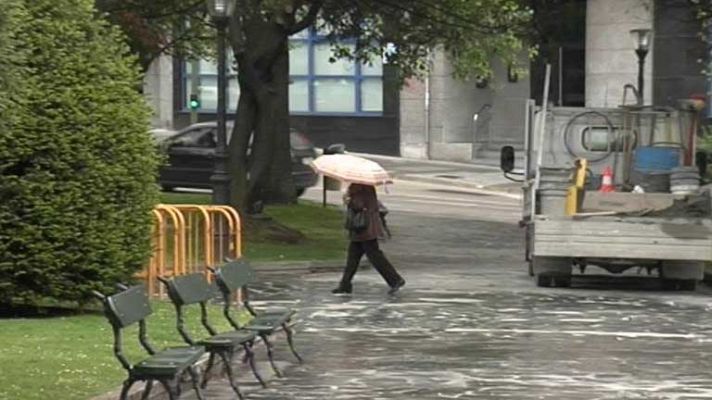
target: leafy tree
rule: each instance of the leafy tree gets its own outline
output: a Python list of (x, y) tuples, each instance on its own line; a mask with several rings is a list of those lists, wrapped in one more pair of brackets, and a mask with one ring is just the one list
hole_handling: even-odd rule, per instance
[[(334, 58), (350, 58), (360, 62), (370, 62), (376, 57), (384, 56), (388, 64), (398, 68), (401, 78), (422, 74), (427, 68), (427, 53), (435, 48), (441, 48), (450, 56), (457, 76), (464, 79), (475, 76), (485, 78), (491, 75), (490, 61), (498, 57), (512, 64), (525, 48), (521, 37), (526, 35), (530, 11), (515, 0), (237, 0), (237, 6), (230, 20), (228, 40), (236, 59), (241, 96), (237, 108), (237, 119), (229, 146), (229, 165), (231, 177), (231, 202), (242, 210), (259, 200), (290, 202), (294, 200), (295, 192), (290, 170), (288, 94), (289, 76), (289, 36), (312, 27), (323, 28), (329, 32), (328, 39), (334, 46)], [(110, 8), (106, 3), (101, 9), (108, 11), (119, 9), (129, 13), (166, 37), (172, 37), (174, 28), (164, 23), (177, 17), (189, 20), (188, 24), (179, 24), (204, 33), (209, 23), (204, 10), (189, 0), (175, 1), (173, 7), (148, 7), (140, 0), (104, 0), (113, 4)], [(201, 42), (194, 40), (181, 47), (200, 54)], [(339, 46), (339, 39), (352, 38), (356, 40), (355, 48)], [(386, 46), (394, 51), (383, 53)], [(160, 21), (152, 17), (163, 16)]]
[(127, 39), (130, 49), (138, 58), (142, 71), (147, 71), (151, 63), (162, 54), (173, 54), (185, 57), (199, 58), (209, 56), (214, 37), (214, 29), (205, 19), (205, 0), (96, 0), (96, 8), (105, 15), (110, 22), (121, 28)]
[(16, 24), (15, 42), (3, 54), (11, 54), (22, 49), (28, 50), (19, 65), (27, 71), (22, 80), (23, 96), (18, 107), (4, 109), (5, 113), (13, 114), (0, 138), (0, 302), (16, 301), (31, 302), (41, 297), (85, 301), (91, 289), (110, 291), (116, 282), (128, 280), (144, 263), (150, 253), (151, 211), (156, 199), (155, 175), (157, 158), (148, 130), (149, 109), (135, 88), (140, 78), (134, 59), (125, 55), (129, 52), (119, 31), (95, 17), (91, 0), (26, 0), (19, 2), (26, 10)]

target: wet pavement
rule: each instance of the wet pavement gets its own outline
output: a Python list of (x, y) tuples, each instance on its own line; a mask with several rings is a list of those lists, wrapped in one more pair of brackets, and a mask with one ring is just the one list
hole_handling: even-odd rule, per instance
[[(694, 293), (661, 291), (654, 278), (576, 278), (572, 289), (538, 289), (527, 275), (521, 257), (520, 233), (512, 219), (496, 221), (478, 217), (433, 217), (397, 212), (390, 219), (397, 238), (385, 246), (386, 252), (409, 282), (397, 296), (387, 296), (385, 285), (375, 271), (369, 269), (358, 272), (353, 296), (339, 297), (328, 293), (338, 279), (338, 273), (296, 275), (262, 274), (254, 295), (257, 306), (287, 306), (299, 309), (296, 343), (307, 362), (297, 366), (282, 339), (278, 341), (277, 358), (284, 361), (285, 377), (272, 379), (267, 389), (258, 388), (247, 373), (239, 379), (250, 399), (589, 399), (712, 399), (712, 304), (707, 287)], [(211, 399), (234, 398), (225, 385), (213, 384), (206, 394)], [(260, 358), (264, 358), (264, 349), (257, 349)]]

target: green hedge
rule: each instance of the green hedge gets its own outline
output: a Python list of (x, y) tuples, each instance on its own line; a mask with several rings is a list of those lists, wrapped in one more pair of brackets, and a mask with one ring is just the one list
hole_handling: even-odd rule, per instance
[(155, 181), (158, 159), (148, 132), (149, 111), (139, 91), (140, 75), (119, 33), (94, 16), (93, 0), (23, 0), (24, 12), (16, 15), (16, 48), (28, 50), (22, 62), (26, 70), (21, 82), (23, 98), (17, 102), (18, 106), (6, 109), (7, 128), (0, 137), (0, 302), (33, 302), (45, 297), (61, 300), (86, 301), (91, 289), (110, 291), (116, 281), (125, 281), (144, 264), (150, 251), (151, 209), (158, 196)]

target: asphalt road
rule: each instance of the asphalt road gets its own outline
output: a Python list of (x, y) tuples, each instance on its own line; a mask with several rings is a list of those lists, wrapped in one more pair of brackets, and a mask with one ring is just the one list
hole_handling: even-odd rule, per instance
[[(299, 309), (297, 344), (308, 362), (297, 366), (281, 342), (277, 352), (286, 377), (272, 380), (268, 389), (259, 389), (246, 374), (240, 378), (250, 399), (606, 399), (712, 399), (712, 304), (706, 287), (694, 293), (661, 291), (656, 279), (631, 275), (623, 277), (577, 277), (571, 289), (537, 288), (527, 273), (522, 257), (522, 233), (517, 226), (519, 205), (515, 199), (492, 196), (448, 186), (398, 182), (389, 193), (380, 196), (392, 211), (389, 219), (395, 238), (382, 247), (409, 283), (395, 296), (386, 295), (386, 286), (376, 272), (367, 268), (356, 275), (353, 296), (334, 296), (329, 293), (340, 276), (336, 273), (261, 276), (255, 295), (257, 307), (288, 306)], [(206, 395), (214, 399), (233, 398), (223, 385), (214, 384)], [(319, 198), (320, 192), (313, 189), (306, 197)], [(339, 193), (330, 193), (332, 201), (339, 201)]]

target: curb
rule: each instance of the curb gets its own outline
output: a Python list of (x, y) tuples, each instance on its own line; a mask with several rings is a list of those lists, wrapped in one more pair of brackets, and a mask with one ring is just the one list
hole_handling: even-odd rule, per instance
[(337, 260), (313, 261), (284, 261), (262, 262), (253, 262), (252, 265), (258, 273), (272, 273), (295, 272), (318, 273), (338, 271), (343, 269), (344, 260)]

